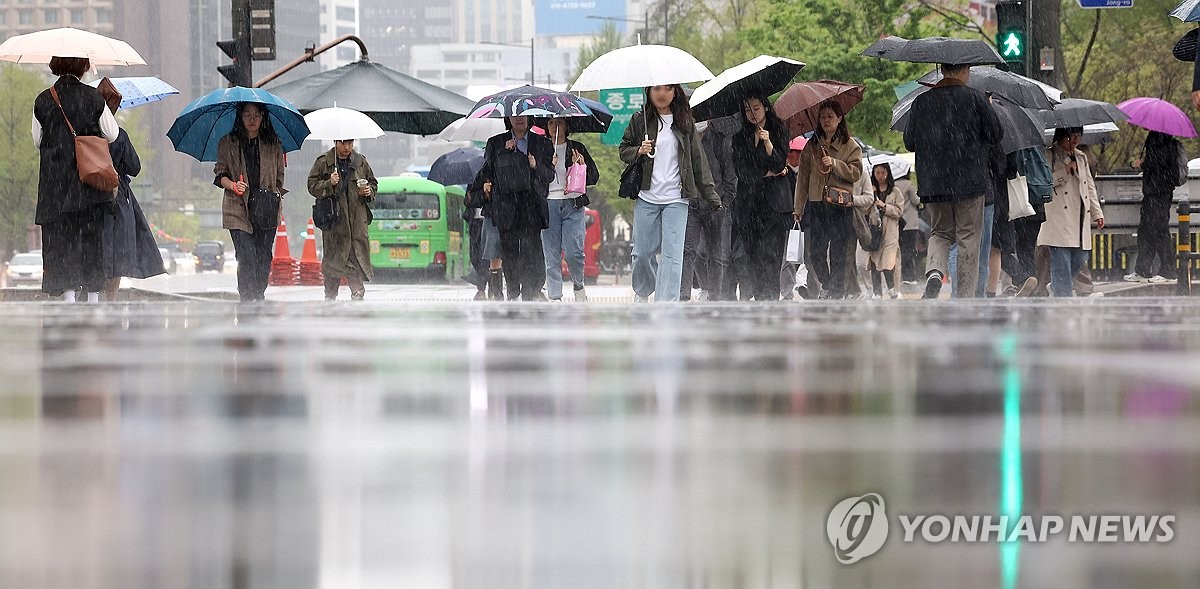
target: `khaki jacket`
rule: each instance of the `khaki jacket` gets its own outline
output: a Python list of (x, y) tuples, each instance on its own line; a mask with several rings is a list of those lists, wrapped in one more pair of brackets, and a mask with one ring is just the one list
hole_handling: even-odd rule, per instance
[(821, 142), (815, 137), (806, 144), (801, 154), (797, 176), (794, 205), (796, 214), (802, 215), (808, 202), (822, 201), (826, 186), (846, 190), (856, 195), (855, 186), (863, 176), (861, 147), (852, 139), (842, 144), (825, 144), (833, 163), (832, 170), (827, 174), (821, 173)]
[[(361, 269), (361, 277), (368, 280), (373, 278), (368, 231), (373, 218), (369, 205), (374, 199), (378, 186), (378, 181), (366, 158), (358, 152), (353, 152), (350, 158), (353, 174), (340, 180), (337, 186), (332, 185), (329, 178), (336, 169), (337, 156), (334, 148), (316, 159), (307, 178), (307, 187), (313, 198), (336, 197), (342, 218), (339, 224), (328, 230), (321, 230), (323, 250), (322, 269), (325, 275), (337, 277), (358, 277)], [(371, 196), (363, 197), (358, 194), (357, 182), (360, 178), (366, 180), (371, 189)]]
[(1091, 231), (1092, 223), (1104, 217), (1087, 155), (1077, 149), (1074, 153), (1078, 167), (1077, 176), (1067, 172), (1068, 156), (1056, 147), (1050, 147), (1046, 158), (1052, 163), (1054, 199), (1045, 205), (1046, 220), (1041, 227), (1037, 244), (1043, 246), (1078, 248), (1091, 251), (1092, 246)]
[[(281, 144), (260, 142), (259, 150), (260, 160), (260, 187), (283, 195), (288, 192), (284, 187), (285, 159)], [(239, 144), (235, 136), (228, 135), (219, 140), (217, 161), (213, 170), (217, 178), (227, 176), (235, 181), (246, 174), (247, 167)], [(222, 201), (222, 225), (224, 229), (244, 231), (248, 233), (254, 232), (250, 222), (246, 199), (249, 195), (240, 196), (231, 190), (225, 189)]]
[[(715, 185), (699, 133), (693, 125), (690, 133), (683, 133), (672, 129), (679, 144), (679, 159), (682, 194), (692, 206), (699, 206), (702, 202), (709, 208), (717, 208), (723, 204), (716, 191)], [(619, 148), (621, 161), (631, 165), (637, 158), (637, 152), (647, 133), (644, 117), (638, 112), (632, 118), (626, 130)], [(656, 160), (647, 157), (642, 159), (642, 190), (649, 190)], [(657, 125), (650, 125), (648, 136), (651, 141), (656, 141), (658, 132)]]

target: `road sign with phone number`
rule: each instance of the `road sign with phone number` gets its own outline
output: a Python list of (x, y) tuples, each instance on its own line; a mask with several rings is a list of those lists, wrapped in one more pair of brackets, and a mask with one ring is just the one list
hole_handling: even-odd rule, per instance
[(1086, 9), (1121, 8), (1132, 8), (1134, 0), (1077, 0), (1080, 7)]
[(607, 132), (601, 136), (602, 142), (607, 145), (619, 145), (626, 129), (633, 115), (644, 107), (645, 99), (645, 91), (641, 88), (601, 90), (598, 97), (600, 102), (613, 114), (613, 119)]

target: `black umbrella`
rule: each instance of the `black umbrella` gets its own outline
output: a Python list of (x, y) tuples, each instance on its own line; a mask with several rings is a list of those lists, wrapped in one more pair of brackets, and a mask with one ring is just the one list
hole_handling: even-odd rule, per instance
[(470, 184), (484, 165), (484, 151), (474, 147), (465, 147), (456, 149), (437, 158), (431, 166), (428, 175), (428, 179), (445, 186)]
[[(1041, 117), (1037, 111), (1020, 107), (1000, 97), (993, 97), (992, 105), (1004, 130), (1004, 138), (1001, 143), (1002, 148), (1008, 153), (1029, 147), (1044, 145), (1042, 133), (1044, 128)], [(893, 121), (891, 129), (902, 132), (906, 130), (908, 123), (908, 115), (916, 98), (930, 89), (926, 87), (921, 87), (905, 96), (893, 109)]]
[(770, 96), (786, 88), (799, 71), (805, 67), (804, 63), (786, 58), (762, 55), (726, 70), (715, 78), (698, 87), (690, 98), (693, 114), (698, 122), (741, 113), (743, 99), (750, 95), (758, 94)]
[(998, 65), (1006, 63), (992, 46), (981, 40), (972, 40), (941, 37), (933, 37), (911, 40), (890, 36), (876, 42), (863, 51), (860, 55), (902, 62), (968, 65)]
[[(968, 85), (986, 93), (990, 92), (1023, 107), (1044, 110), (1054, 108), (1057, 103), (1061, 102), (1061, 91), (1051, 86), (1017, 74), (990, 67), (980, 67), (971, 69)], [(940, 70), (935, 69), (919, 79), (918, 83), (928, 86), (934, 86), (943, 79)]]
[(368, 115), (386, 131), (422, 135), (437, 134), (452, 122), (468, 114), (475, 103), (460, 95), (405, 75), (378, 64), (364, 60), (270, 88), (270, 92), (291, 102), (303, 113), (334, 106), (357, 110)]
[(1051, 111), (1045, 111), (1041, 113), (1042, 117), (1048, 128), (1071, 128), (1104, 123), (1119, 123), (1127, 120), (1129, 116), (1114, 105), (1106, 102), (1072, 98), (1064, 100)]

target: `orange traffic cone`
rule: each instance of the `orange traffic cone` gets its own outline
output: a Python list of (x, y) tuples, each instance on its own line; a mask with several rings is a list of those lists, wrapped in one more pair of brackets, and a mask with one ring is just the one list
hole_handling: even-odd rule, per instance
[(276, 233), (274, 251), (268, 282), (270, 286), (293, 286), (298, 282), (297, 265), (291, 255), (288, 243), (286, 224), (282, 219)]
[(308, 220), (306, 239), (303, 248), (300, 263), (299, 284), (306, 286), (319, 286), (324, 284), (324, 278), (321, 267), (321, 262), (317, 259), (315, 239), (315, 228), (312, 218)]

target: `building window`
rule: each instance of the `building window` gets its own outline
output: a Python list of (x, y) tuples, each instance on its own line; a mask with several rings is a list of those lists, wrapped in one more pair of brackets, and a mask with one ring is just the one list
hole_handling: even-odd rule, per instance
[(81, 9), (72, 9), (70, 19), (72, 24), (85, 24), (85, 11)]
[(463, 63), (468, 61), (468, 55), (461, 53), (447, 53), (444, 57), (444, 61), (451, 63)]
[(469, 75), (468, 71), (464, 70), (447, 70), (445, 73), (445, 79), (469, 79)]
[(97, 23), (112, 23), (112, 14), (110, 10), (104, 9), (96, 9), (96, 19)]
[(33, 24), (33, 14), (31, 10), (20, 10), (19, 13), (19, 23), (22, 25), (28, 25)]
[(418, 70), (416, 73), (416, 77), (421, 80), (428, 81), (428, 80), (437, 79), (441, 78), (441, 72), (437, 70)]
[(59, 21), (59, 11), (55, 9), (48, 9), (44, 11), (44, 23), (49, 24), (57, 24)]
[(356, 21), (356, 10), (352, 7), (337, 7), (336, 12), (336, 19), (343, 21)]

